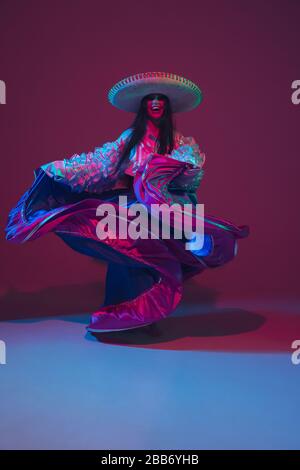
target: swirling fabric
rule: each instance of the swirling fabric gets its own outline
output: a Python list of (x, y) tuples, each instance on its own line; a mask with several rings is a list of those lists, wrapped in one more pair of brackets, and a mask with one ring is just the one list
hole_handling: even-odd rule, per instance
[[(35, 180), (10, 213), (5, 235), (10, 242), (21, 243), (35, 239), (49, 232), (54, 232), (72, 248), (86, 255), (96, 257), (116, 265), (140, 270), (140, 288), (133, 286), (132, 295), (119, 302), (113, 302), (103, 306), (91, 316), (90, 331), (105, 331), (136, 327), (154, 322), (169, 315), (176, 307), (181, 299), (184, 280), (201, 272), (207, 268), (220, 266), (233, 259), (236, 253), (237, 239), (246, 237), (249, 231), (247, 226), (238, 226), (229, 221), (208, 215), (204, 216), (204, 230), (209, 250), (202, 256), (186, 249), (184, 240), (172, 237), (168, 239), (152, 239), (149, 227), (148, 238), (133, 239), (130, 235), (125, 239), (119, 237), (100, 240), (97, 234), (97, 225), (99, 221), (96, 211), (101, 202), (109, 202), (114, 206), (116, 220), (124, 219), (123, 211), (136, 202), (143, 204), (149, 215), (152, 204), (196, 204), (197, 198), (195, 191), (199, 186), (202, 176), (205, 157), (192, 137), (183, 137), (180, 133), (176, 134), (174, 150), (169, 154), (159, 155), (154, 145), (152, 151), (145, 152), (135, 165), (137, 153), (142, 149), (136, 148), (130, 155), (130, 162), (133, 184), (131, 188), (114, 190), (114, 184), (122, 174), (117, 169), (117, 163), (125, 144), (131, 133), (131, 129), (126, 129), (116, 141), (107, 143), (91, 152), (48, 163), (35, 170)], [(118, 204), (120, 195), (127, 195), (127, 206), (123, 207)], [(128, 217), (127, 227), (131, 224)]]

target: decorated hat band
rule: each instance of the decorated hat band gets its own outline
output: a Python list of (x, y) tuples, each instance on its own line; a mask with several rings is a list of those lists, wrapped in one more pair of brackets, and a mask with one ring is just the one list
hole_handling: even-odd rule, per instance
[(125, 111), (137, 113), (139, 109), (142, 98), (149, 94), (162, 94), (168, 96), (171, 106), (172, 112), (183, 112), (190, 111), (198, 106), (202, 100), (202, 93), (198, 86), (190, 80), (172, 73), (162, 72), (146, 72), (133, 75), (123, 79), (115, 84), (108, 92), (108, 100), (114, 106)]

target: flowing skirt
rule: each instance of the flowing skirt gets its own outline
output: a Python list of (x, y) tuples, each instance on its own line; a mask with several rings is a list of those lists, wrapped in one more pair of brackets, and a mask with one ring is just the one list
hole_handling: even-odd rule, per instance
[[(183, 281), (207, 269), (221, 266), (234, 258), (237, 251), (237, 239), (246, 237), (249, 230), (247, 226), (236, 226), (232, 222), (212, 216), (205, 216), (204, 222), (205, 244), (201, 252), (193, 252), (185, 248), (186, 239), (138, 238), (121, 238), (117, 232), (116, 238), (108, 237), (102, 240), (97, 235), (97, 226), (99, 219), (96, 211), (100, 204), (109, 202), (115, 209), (116, 222), (124, 216), (119, 207), (119, 195), (127, 196), (127, 208), (138, 202), (133, 189), (117, 189), (105, 191), (100, 194), (88, 193), (74, 193), (66, 185), (59, 183), (40, 169), (36, 171), (34, 182), (11, 211), (6, 229), (6, 239), (12, 242), (21, 243), (35, 239), (52, 231), (63, 240), (68, 246), (81, 253), (108, 263), (104, 303), (91, 315), (91, 323), (88, 327), (88, 331), (112, 331), (133, 328), (150, 324), (167, 316), (176, 308), (182, 297)], [(196, 204), (197, 200), (195, 194), (190, 193), (191, 204)]]

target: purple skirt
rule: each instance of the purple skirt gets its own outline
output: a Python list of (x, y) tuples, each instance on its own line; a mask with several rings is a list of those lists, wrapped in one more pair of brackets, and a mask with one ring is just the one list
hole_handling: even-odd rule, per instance
[[(176, 308), (182, 297), (183, 281), (207, 269), (221, 266), (233, 259), (236, 255), (237, 239), (246, 237), (249, 232), (248, 226), (236, 226), (230, 221), (206, 215), (204, 219), (204, 232), (212, 241), (211, 250), (204, 256), (196, 255), (185, 248), (185, 239), (154, 239), (108, 238), (101, 240), (97, 237), (96, 228), (99, 218), (96, 214), (96, 210), (100, 203), (109, 202), (115, 206), (117, 220), (119, 216), (118, 201), (120, 195), (126, 195), (128, 205), (138, 202), (133, 189), (118, 189), (106, 191), (98, 195), (91, 193), (74, 193), (65, 185), (50, 178), (43, 170), (37, 169), (35, 176), (35, 180), (10, 213), (6, 230), (6, 239), (12, 242), (21, 243), (33, 240), (52, 231), (69, 246), (82, 254), (96, 258), (108, 263), (104, 301), (97, 312), (93, 312), (88, 330), (93, 332), (119, 330), (139, 327), (155, 322), (167, 316)], [(189, 197), (192, 204), (197, 204), (196, 193), (190, 193)]]

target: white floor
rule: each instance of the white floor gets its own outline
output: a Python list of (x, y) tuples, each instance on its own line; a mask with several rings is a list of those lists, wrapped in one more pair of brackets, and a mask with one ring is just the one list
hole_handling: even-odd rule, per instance
[[(217, 312), (197, 312), (199, 319), (206, 317), (210, 323), (193, 323), (196, 313), (188, 312), (192, 319), (191, 331), (178, 332), (178, 321), (190, 322), (188, 318), (184, 319), (184, 307), (155, 332), (143, 331), (118, 336), (102, 337), (102, 342), (84, 332), (89, 317), (85, 315), (5, 322), (0, 322), (0, 338), (6, 342), (6, 364), (0, 366), (0, 449), (256, 449), (299, 449), (300, 366), (293, 365), (291, 359), (290, 338), (278, 330), (278, 305), (264, 323), (260, 324), (256, 319), (264, 316), (265, 305), (245, 307), (234, 313), (242, 319), (240, 331), (216, 329), (216, 323), (229, 314), (230, 303)], [(293, 307), (290, 318), (299, 325), (298, 309)], [(275, 318), (273, 330), (265, 326), (272, 321), (272, 314)], [(295, 329), (294, 336), (300, 340), (300, 329)]]

